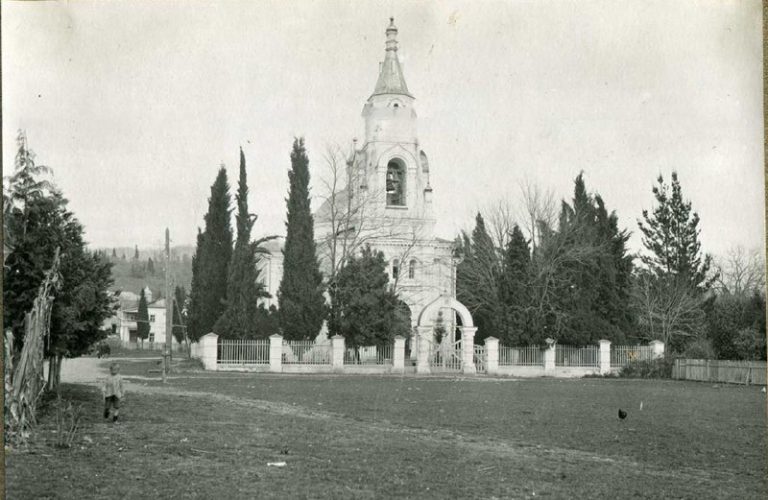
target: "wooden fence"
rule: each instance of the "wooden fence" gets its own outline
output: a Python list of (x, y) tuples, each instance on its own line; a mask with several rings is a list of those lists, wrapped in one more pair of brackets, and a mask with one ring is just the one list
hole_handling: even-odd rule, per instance
[(682, 359), (677, 359), (673, 368), (672, 378), (678, 379), (714, 382), (746, 384), (766, 385), (766, 374), (767, 366), (765, 361), (734, 361), (712, 360)]

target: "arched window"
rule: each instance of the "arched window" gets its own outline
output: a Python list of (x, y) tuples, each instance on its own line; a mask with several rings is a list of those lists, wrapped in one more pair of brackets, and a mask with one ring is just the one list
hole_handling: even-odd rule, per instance
[(386, 183), (386, 188), (387, 206), (405, 206), (406, 202), (405, 197), (405, 167), (395, 160), (389, 162), (387, 166)]
[(408, 276), (410, 280), (415, 278), (416, 264), (416, 260), (412, 259), (409, 264)]
[(395, 280), (398, 278), (399, 272), (399, 260), (395, 258), (392, 262), (392, 279)]

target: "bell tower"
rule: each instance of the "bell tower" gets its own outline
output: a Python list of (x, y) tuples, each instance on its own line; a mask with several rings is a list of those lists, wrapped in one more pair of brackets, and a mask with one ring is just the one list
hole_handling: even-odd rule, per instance
[(359, 189), (368, 190), (368, 198), (374, 201), (373, 212), (377, 218), (383, 218), (387, 223), (417, 226), (421, 237), (432, 237), (435, 220), (432, 211), (432, 189), (429, 182), (429, 166), (426, 154), (420, 149), (417, 133), (417, 115), (414, 108), (415, 99), (408, 89), (398, 55), (398, 30), (394, 23), (394, 18), (390, 18), (390, 24), (386, 30), (385, 57), (380, 66), (378, 78), (373, 92), (363, 107), (362, 114), (365, 124), (365, 139), (361, 149), (354, 151), (354, 167), (364, 180)]

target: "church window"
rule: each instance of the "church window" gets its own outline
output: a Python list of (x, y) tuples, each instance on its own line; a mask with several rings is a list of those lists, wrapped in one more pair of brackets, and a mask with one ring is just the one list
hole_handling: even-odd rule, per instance
[(398, 278), (399, 272), (399, 260), (395, 258), (392, 262), (392, 279), (396, 280)]
[(387, 166), (386, 183), (386, 188), (387, 206), (405, 206), (405, 168), (398, 162), (393, 160), (389, 162)]
[(411, 279), (415, 278), (416, 264), (416, 260), (412, 259), (409, 264), (409, 268), (408, 275), (409, 279)]

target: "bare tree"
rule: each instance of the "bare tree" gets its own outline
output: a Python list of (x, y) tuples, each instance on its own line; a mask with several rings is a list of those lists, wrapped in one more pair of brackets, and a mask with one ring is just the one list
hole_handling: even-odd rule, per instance
[(757, 249), (747, 250), (740, 245), (729, 249), (724, 257), (716, 259), (715, 269), (718, 276), (716, 282), (717, 286), (721, 291), (735, 295), (744, 295), (756, 292), (765, 294), (765, 261), (763, 255)]
[(642, 270), (636, 274), (632, 298), (633, 305), (636, 310), (639, 322), (643, 330), (643, 336), (648, 340), (661, 340), (668, 345), (677, 340), (698, 337), (703, 328), (704, 314), (702, 307), (704, 298), (696, 295), (683, 283), (671, 277), (658, 276), (646, 270)]
[(557, 207), (556, 199), (554, 193), (551, 189), (545, 189), (537, 185), (533, 184), (527, 178), (520, 182), (521, 201), (517, 211), (517, 218), (520, 222), (521, 228), (525, 230), (529, 237), (533, 252), (541, 242), (541, 230), (542, 224), (547, 227), (552, 227), (556, 221)]

